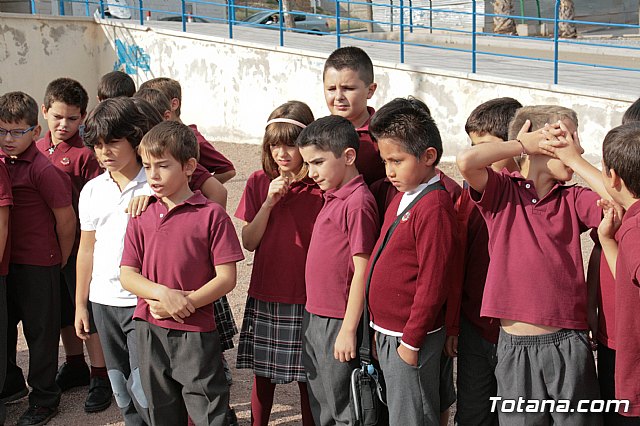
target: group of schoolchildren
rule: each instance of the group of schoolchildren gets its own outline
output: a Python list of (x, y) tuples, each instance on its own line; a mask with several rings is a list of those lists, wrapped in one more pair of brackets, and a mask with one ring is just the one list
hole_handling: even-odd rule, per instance
[[(291, 100), (277, 107), (266, 120), (261, 156), (262, 168), (250, 175), (234, 216), (243, 221), (240, 242), (225, 210), (227, 193), (222, 184), (236, 175), (232, 164), (192, 126), (182, 124), (180, 83), (167, 77), (148, 80), (137, 90), (128, 75), (116, 71), (101, 78), (98, 105), (87, 115), (88, 95), (78, 82), (64, 77), (48, 84), (42, 109), (50, 131), (39, 141), (38, 105), (27, 93), (9, 92), (0, 98), (0, 249), (4, 249), (0, 277), (0, 345), (0, 374), (2, 407), (28, 394), (22, 371), (16, 366), (17, 325), (21, 320), (29, 352), (29, 409), (18, 419), (18, 425), (43, 425), (57, 414), (61, 390), (89, 384), (85, 412), (106, 410), (113, 395), (127, 425), (222, 425), (238, 423), (229, 403), (230, 373), (223, 354), (238, 331), (225, 296), (236, 286), (236, 263), (244, 258), (241, 246), (255, 253), (237, 353), (237, 368), (252, 368), (251, 424), (269, 423), (276, 384), (298, 382), (303, 425), (353, 425), (350, 403), (351, 373), (360, 366), (363, 309), (367, 306), (374, 358), (384, 378), (389, 425), (447, 425), (450, 406), (457, 400), (455, 420), (458, 425), (640, 425), (640, 293), (640, 101), (629, 108), (622, 123), (604, 137), (602, 173), (582, 158), (576, 112), (561, 106), (523, 106), (512, 98), (497, 98), (477, 106), (464, 125), (473, 146), (458, 155), (457, 164), (465, 180), (463, 188), (437, 168), (443, 152), (441, 136), (426, 104), (413, 97), (395, 99), (375, 111), (366, 104), (376, 90), (372, 61), (361, 48), (347, 47), (334, 50), (325, 63), (322, 85), (330, 115), (316, 120), (306, 103)], [(581, 400), (628, 400), (627, 409), (584, 412)], [(580, 235), (590, 230), (596, 244), (585, 278)], [(527, 409), (529, 401), (567, 401), (567, 409)], [(66, 362), (57, 369), (58, 336), (65, 347)], [(576, 172), (592, 189), (568, 184)], [(453, 357), (457, 357), (457, 395), (453, 384)], [(524, 409), (510, 409), (508, 403), (526, 400)], [(85, 364), (82, 342), (86, 345), (91, 367)]]

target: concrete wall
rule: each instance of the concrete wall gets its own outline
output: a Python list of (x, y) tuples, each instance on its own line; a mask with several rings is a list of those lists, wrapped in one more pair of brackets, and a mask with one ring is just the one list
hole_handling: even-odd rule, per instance
[[(0, 14), (0, 32), (8, 35), (0, 39), (0, 92), (25, 89), (40, 101), (47, 82), (64, 74), (77, 79), (85, 85), (93, 100), (99, 76), (120, 64), (140, 82), (152, 77), (170, 76), (180, 81), (183, 87), (183, 118), (185, 122), (198, 124), (204, 134), (213, 140), (252, 143), (260, 143), (267, 117), (276, 106), (288, 100), (297, 99), (308, 103), (318, 118), (327, 114), (322, 92), (321, 73), (326, 55), (310, 52), (164, 30), (154, 30), (129, 23), (106, 21), (102, 26), (82, 18), (42, 18), (20, 15)], [(619, 124), (622, 114), (632, 99), (607, 93), (597, 93), (542, 84), (536, 84), (380, 62), (375, 62), (378, 89), (369, 104), (377, 108), (395, 97), (413, 95), (423, 99), (431, 109), (445, 141), (445, 156), (451, 157), (468, 144), (463, 124), (471, 110), (480, 103), (498, 96), (512, 96), (527, 104), (558, 104), (572, 107), (578, 112), (583, 145), (591, 161), (598, 163), (601, 142), (607, 130)], [(115, 46), (120, 50), (116, 55)]]

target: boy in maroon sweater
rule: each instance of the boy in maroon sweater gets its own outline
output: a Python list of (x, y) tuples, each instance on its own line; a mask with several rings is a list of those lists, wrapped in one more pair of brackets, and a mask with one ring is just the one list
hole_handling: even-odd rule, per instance
[(608, 264), (615, 277), (615, 335), (617, 347), (615, 357), (615, 398), (630, 401), (619, 413), (626, 417), (624, 423), (618, 418), (620, 424), (640, 424), (640, 317), (637, 313), (640, 302), (640, 215), (640, 159), (640, 124), (632, 122), (610, 130), (603, 143), (603, 163), (602, 174), (606, 189), (610, 196), (627, 211), (621, 221), (619, 210), (614, 209), (612, 203), (602, 202), (605, 212), (604, 218), (598, 230), (600, 241)]
[[(446, 191), (435, 168), (442, 154), (442, 144), (439, 132), (431, 116), (404, 99), (395, 99), (380, 109), (372, 119), (370, 131), (379, 148), (389, 181), (403, 194), (395, 197), (388, 207), (381, 233), (373, 253), (377, 252), (391, 224), (402, 214), (401, 220), (373, 267), (369, 295), (371, 324), (375, 331), (376, 349), (387, 386), (387, 399), (391, 424), (415, 425), (438, 424), (440, 420), (440, 396), (439, 392), (440, 360), (445, 340), (444, 307), (449, 290), (447, 280), (450, 262), (456, 247), (456, 220), (450, 196)], [(405, 212), (406, 208), (425, 190), (430, 191)]]

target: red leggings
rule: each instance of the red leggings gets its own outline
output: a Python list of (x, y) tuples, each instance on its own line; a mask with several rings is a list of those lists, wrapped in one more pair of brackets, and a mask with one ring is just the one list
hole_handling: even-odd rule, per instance
[[(254, 380), (251, 397), (251, 411), (252, 425), (267, 426), (271, 412), (276, 384), (272, 383), (269, 378), (254, 376)], [(307, 384), (303, 382), (297, 382), (300, 392), (300, 401), (302, 417), (302, 424), (305, 426), (314, 426), (314, 422), (309, 403), (309, 397), (307, 389)]]

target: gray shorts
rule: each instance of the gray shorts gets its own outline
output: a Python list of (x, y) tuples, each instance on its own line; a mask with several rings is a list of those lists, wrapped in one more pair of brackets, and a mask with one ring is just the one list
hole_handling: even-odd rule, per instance
[[(519, 336), (508, 334), (501, 329), (497, 348), (498, 362), (496, 368), (498, 395), (502, 400), (497, 403), (498, 414), (500, 423), (511, 426), (528, 425), (548, 425), (552, 424), (581, 426), (602, 425), (601, 414), (578, 413), (576, 409), (580, 400), (590, 400), (599, 399), (600, 395), (593, 354), (584, 331), (564, 329), (553, 333), (536, 336)], [(524, 407), (528, 406), (528, 401), (540, 401), (545, 410), (540, 412), (512, 409), (512, 401), (519, 402), (519, 398), (524, 399)], [(543, 405), (541, 401), (554, 401), (557, 405), (561, 399), (569, 401), (569, 412), (559, 412)]]

